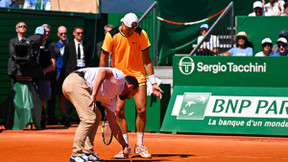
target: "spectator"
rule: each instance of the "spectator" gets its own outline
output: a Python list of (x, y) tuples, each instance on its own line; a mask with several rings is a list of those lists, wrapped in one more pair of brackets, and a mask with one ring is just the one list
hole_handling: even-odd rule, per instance
[(264, 7), (264, 11), (268, 14), (272, 16), (278, 16), (282, 14), (284, 9), (283, 8), (283, 4), (286, 3), (282, 0), (269, 0), (269, 3), (265, 4)]
[(0, 0), (0, 7), (9, 7), (10, 3), (11, 5), (11, 0)]
[[(217, 55), (219, 51), (219, 40), (217, 36), (213, 35), (208, 35), (210, 36), (207, 36), (203, 43), (201, 45), (196, 54), (197, 55), (206, 55), (210, 56)], [(202, 35), (198, 37), (197, 44), (199, 44), (202, 40), (208, 31), (209, 27), (208, 24), (202, 24), (200, 27), (200, 32)]]
[(18, 73), (20, 69), (19, 64), (16, 64), (14, 60), (13, 61), (13, 56), (15, 56), (16, 55), (15, 48), (16, 45), (22, 45), (26, 44), (26, 38), (27, 30), (28, 30), (27, 26), (25, 22), (18, 22), (16, 25), (16, 27), (17, 37), (13, 38), (9, 40), (9, 49), (10, 57), (8, 61), (8, 74), (11, 78), (11, 84), (13, 89), (16, 79), (16, 75), (20, 75)]
[[(99, 61), (100, 59), (102, 49), (103, 41), (103, 40), (97, 43), (97, 54)], [(114, 27), (114, 26), (109, 24), (105, 26), (104, 27), (104, 36), (105, 36), (107, 32), (111, 31)], [(109, 67), (112, 67), (111, 55), (109, 55), (108, 64)]]
[(276, 53), (272, 56), (288, 56), (287, 49), (287, 39), (283, 38), (278, 38), (277, 43), (278, 49), (279, 47), (279, 52)]
[[(278, 36), (278, 38), (282, 38), (282, 37), (286, 39), (288, 38), (288, 32), (285, 30), (281, 30)], [(279, 52), (278, 45), (276, 44), (272, 47), (272, 51), (275, 55), (275, 53)]]
[(15, 0), (11, 0), (11, 4), (8, 6), (11, 8), (19, 8), (19, 3)]
[[(58, 95), (58, 101), (60, 109), (62, 116), (61, 124), (65, 124), (65, 100), (64, 96), (62, 92), (62, 86), (64, 78), (63, 74), (62, 76), (61, 74), (61, 70), (63, 63), (63, 58), (65, 46), (65, 44), (69, 41), (67, 36), (68, 34), (67, 30), (65, 26), (59, 26), (58, 29), (57, 35), (59, 38), (58, 43), (57, 41), (55, 45), (54, 43), (55, 48), (56, 60), (56, 69), (57, 75), (55, 79), (55, 84), (52, 84), (52, 90), (51, 103), (48, 102), (48, 108), (50, 105), (55, 108), (51, 108), (55, 110), (56, 100), (56, 95)], [(56, 121), (51, 121), (53, 125), (53, 122), (56, 123), (54, 122)], [(53, 91), (54, 89), (54, 93)]]
[(248, 41), (250, 37), (250, 36), (247, 35), (246, 32), (242, 31), (240, 32), (236, 35), (234, 36), (234, 40), (237, 44), (237, 47), (234, 47), (229, 50), (228, 51), (223, 53), (222, 56), (253, 56), (253, 49), (251, 47), (247, 47)]
[(24, 9), (29, 9), (44, 10), (50, 10), (52, 9), (51, 4), (51, 0), (25, 0), (25, 2), (23, 8)]
[[(45, 77), (39, 81), (39, 96), (44, 109), (43, 113), (42, 120), (43, 121), (45, 122), (47, 118), (45, 114), (46, 110), (46, 101), (50, 100), (51, 96), (51, 79), (53, 79), (53, 70), (55, 69), (56, 65), (56, 58), (54, 48), (52, 42), (47, 39), (48, 38), (50, 34), (51, 26), (47, 25), (48, 24), (44, 24), (40, 27), (36, 28), (35, 34), (39, 31), (40, 31), (44, 30), (45, 32), (42, 39), (42, 46), (41, 46), (39, 51), (37, 60), (38, 60), (41, 67), (44, 75)], [(50, 116), (49, 109), (48, 111), (48, 112)]]
[(284, 9), (284, 13), (281, 14), (281, 16), (288, 16), (288, 3), (286, 3), (283, 5)]
[(269, 14), (264, 11), (263, 10), (263, 5), (261, 1), (255, 1), (253, 4), (253, 12), (248, 15), (249, 16), (269, 16)]
[[(74, 40), (67, 43), (66, 44), (64, 50), (62, 71), (61, 72), (61, 76), (63, 73), (64, 77), (66, 77), (72, 72), (80, 68), (86, 67), (89, 65), (90, 61), (90, 46), (87, 42), (83, 41), (83, 31), (84, 31), (82, 27), (76, 26), (73, 31), (74, 39)], [(71, 103), (67, 100), (65, 100), (65, 104), (66, 112), (65, 116), (66, 116), (65, 126), (69, 127), (71, 124), (73, 107), (72, 103)]]
[(264, 38), (262, 41), (262, 51), (257, 53), (255, 56), (271, 56), (275, 53), (272, 52), (272, 40), (269, 38)]

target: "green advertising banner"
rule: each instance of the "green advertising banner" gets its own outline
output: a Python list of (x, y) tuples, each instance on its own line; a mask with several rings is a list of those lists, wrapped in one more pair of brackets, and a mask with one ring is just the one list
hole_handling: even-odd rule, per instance
[(220, 57), (222, 56), (217, 57), (201, 56), (187, 57), (175, 56), (173, 62), (173, 86), (181, 85), (202, 86), (237, 86), (260, 87), (288, 87), (288, 57)]
[(288, 135), (288, 102), (287, 69), (288, 59), (283, 57), (258, 58), (250, 57), (197, 57), (175, 56), (173, 62), (174, 62), (173, 71), (173, 79), (174, 88), (162, 126), (161, 131), (174, 133), (181, 132), (208, 133), (231, 134), (278, 135), (284, 136)]

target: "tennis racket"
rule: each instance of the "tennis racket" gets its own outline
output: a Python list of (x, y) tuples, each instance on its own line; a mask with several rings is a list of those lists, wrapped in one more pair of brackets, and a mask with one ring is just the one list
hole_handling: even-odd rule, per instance
[(113, 137), (113, 134), (110, 127), (107, 118), (106, 120), (106, 116), (102, 122), (102, 139), (105, 145), (109, 145), (112, 141)]

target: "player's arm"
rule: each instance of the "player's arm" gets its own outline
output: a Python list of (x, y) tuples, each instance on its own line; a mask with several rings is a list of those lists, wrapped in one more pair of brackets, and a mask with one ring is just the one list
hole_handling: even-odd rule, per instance
[(124, 153), (125, 157), (127, 157), (131, 154), (129, 154), (129, 149), (130, 149), (128, 144), (125, 141), (123, 137), (123, 135), (119, 126), (116, 121), (115, 113), (110, 110), (111, 109), (105, 108), (107, 114), (107, 118), (109, 123), (109, 125), (114, 136), (123, 148)]
[(98, 73), (97, 74), (97, 75), (94, 80), (92, 92), (91, 99), (89, 106), (93, 105), (93, 110), (95, 110), (96, 106), (96, 97), (101, 85), (105, 79), (110, 80), (115, 77), (114, 76), (113, 73), (111, 69), (99, 69)]
[(99, 67), (107, 67), (107, 63), (109, 55), (110, 54), (102, 49), (101, 56), (100, 55), (100, 60)]
[(157, 86), (156, 78), (154, 74), (153, 64), (151, 59), (150, 57), (149, 48), (148, 48), (144, 50), (143, 49), (142, 54), (145, 70), (152, 85), (152, 87), (153, 95), (157, 97), (161, 96), (163, 92), (161, 88)]

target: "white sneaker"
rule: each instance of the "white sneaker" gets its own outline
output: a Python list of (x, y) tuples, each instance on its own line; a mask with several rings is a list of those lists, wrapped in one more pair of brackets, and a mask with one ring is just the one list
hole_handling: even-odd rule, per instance
[[(124, 153), (122, 149), (119, 153), (114, 156), (115, 159), (125, 159)], [(129, 152), (132, 158), (132, 152), (130, 149)]]
[(88, 158), (86, 159), (89, 161), (97, 162), (95, 161), (100, 162), (104, 162), (104, 160), (97, 157), (97, 155), (100, 155), (98, 153), (86, 154), (84, 152), (83, 156)]
[(80, 156), (75, 156), (71, 155), (69, 162), (88, 162), (88, 157), (86, 156), (82, 156), (84, 155)]
[(151, 154), (149, 153), (147, 148), (142, 144), (143, 145), (137, 146), (139, 145), (135, 145), (134, 150), (135, 153), (140, 155), (141, 157), (146, 158), (151, 158)]

